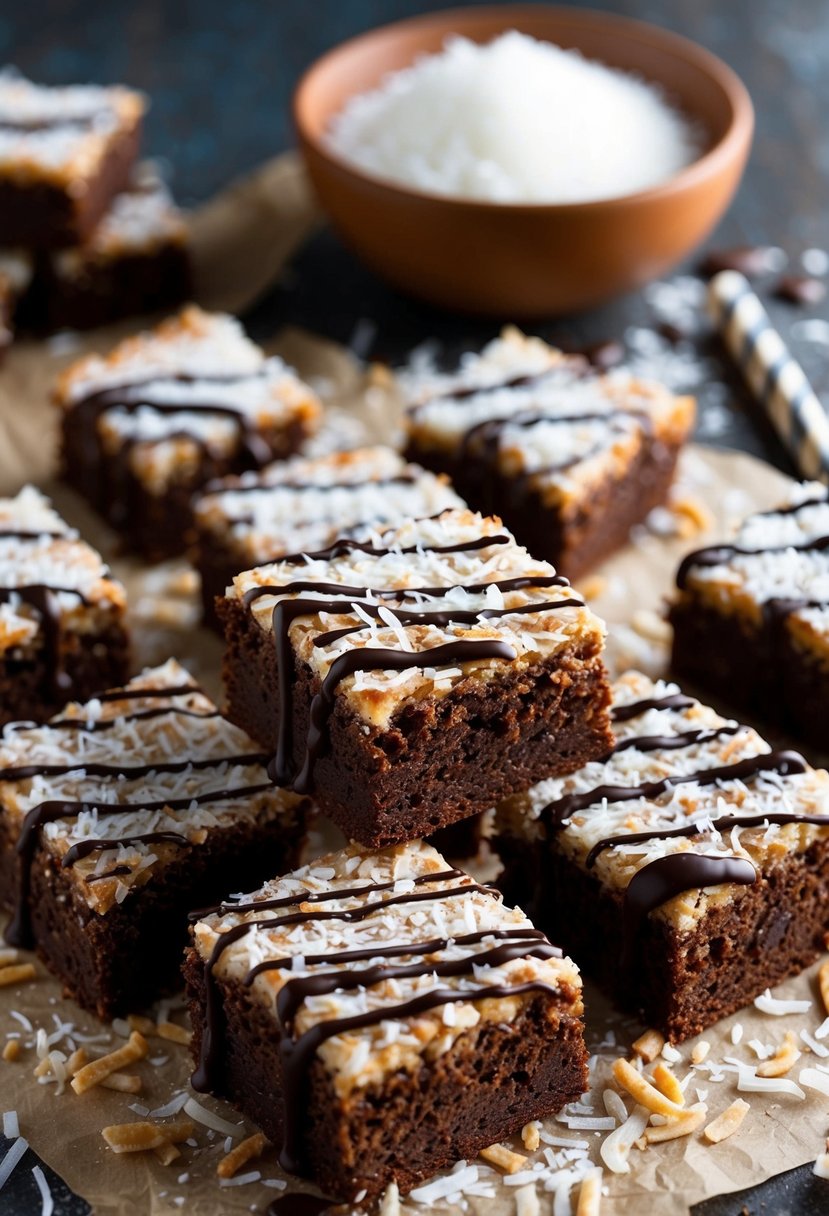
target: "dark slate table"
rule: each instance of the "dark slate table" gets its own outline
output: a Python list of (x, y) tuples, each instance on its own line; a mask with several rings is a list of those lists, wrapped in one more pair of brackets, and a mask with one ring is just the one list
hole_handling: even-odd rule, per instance
[[(180, 201), (195, 204), (292, 142), (288, 103), (297, 75), (322, 52), (350, 35), (397, 18), (448, 5), (417, 0), (235, 0), (228, 4), (210, 0), (84, 0), (31, 0), (0, 8), (0, 63), (9, 61), (34, 78), (55, 83), (83, 80), (124, 81), (146, 90), (154, 102), (147, 124), (147, 150), (164, 162)], [(818, 0), (602, 0), (604, 8), (669, 27), (696, 40), (723, 56), (747, 82), (757, 109), (757, 135), (750, 166), (734, 206), (710, 244), (720, 246), (773, 243), (788, 252), (792, 271), (805, 248), (829, 248), (829, 225), (825, 213), (829, 175), (829, 3)], [(287, 320), (347, 342), (360, 318), (369, 320), (370, 357), (398, 360), (423, 340), (437, 337), (447, 358), (490, 337), (499, 325), (449, 316), (396, 296), (361, 268), (330, 233), (322, 232), (295, 259), (290, 287), (278, 288), (245, 318), (254, 335), (265, 335)], [(731, 390), (726, 410), (703, 388), (700, 435), (708, 441), (753, 452), (791, 472), (788, 459), (714, 344), (703, 339), (715, 378)], [(751, 1191), (700, 1205), (697, 1216), (773, 1213), (810, 1216), (829, 1211), (829, 1190), (806, 1166)], [(641, 297), (627, 297), (589, 315), (534, 327), (545, 336), (580, 344), (618, 336), (654, 320)], [(803, 311), (767, 299), (776, 322), (803, 361), (819, 394), (829, 394), (826, 340), (793, 340), (792, 323), (810, 316), (829, 322), (829, 306)], [(30, 1170), (31, 1154), (0, 1196), (0, 1216), (28, 1216), (41, 1210)], [(89, 1206), (59, 1188), (53, 1176), (57, 1216), (81, 1216)]]

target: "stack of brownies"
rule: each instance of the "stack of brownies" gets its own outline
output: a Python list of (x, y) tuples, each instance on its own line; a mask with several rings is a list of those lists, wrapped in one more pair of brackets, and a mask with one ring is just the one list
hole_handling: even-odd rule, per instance
[[(829, 775), (668, 685), (631, 672), (610, 688), (602, 661), (605, 628), (555, 564), (579, 571), (622, 543), (630, 527), (664, 496), (694, 408), (666, 391), (594, 372), (542, 344), (510, 333), (410, 402), (408, 459), (381, 446), (309, 459), (300, 449), (319, 423), (320, 402), (295, 373), (251, 344), (235, 320), (190, 308), (159, 327), (67, 369), (57, 387), (66, 477), (145, 558), (190, 551), (203, 576), (205, 616), (226, 635), (224, 715), (175, 660), (130, 679), (123, 588), (35, 489), (0, 503), (0, 677), (5, 725), (0, 740), (0, 877), (12, 943), (34, 945), (74, 998), (104, 1018), (134, 1010), (177, 986), (182, 958), (194, 1031), (194, 1087), (231, 1099), (280, 1146), (282, 1164), (344, 1202), (377, 1195), (392, 1181), (404, 1190), (576, 1100), (588, 1084), (579, 966), (675, 1042), (696, 1032), (817, 957), (827, 925), (822, 896), (829, 873)], [(779, 588), (777, 548), (762, 553), (749, 524), (737, 545), (695, 554), (684, 567), (675, 613), (679, 642), (697, 615), (713, 630), (726, 593), (750, 613), (763, 588)], [(784, 618), (813, 627), (827, 502), (815, 494), (773, 520), (783, 546), (797, 533), (804, 581)], [(433, 834), (474, 822), (494, 808), (502, 894), (445, 861)], [(344, 848), (309, 861), (306, 841), (322, 815), (345, 836)], [(38, 195), (64, 231), (88, 205), (54, 189)], [(112, 184), (125, 153), (116, 142), (100, 180)]]
[(137, 164), (145, 102), (140, 94), (122, 87), (74, 86), (59, 88), (40, 87), (9, 69), (0, 72), (0, 304), (0, 346), (9, 344), (14, 326), (43, 331), (65, 328), (90, 328), (133, 313), (151, 311), (178, 302), (190, 294), (190, 269), (185, 222), (151, 166)]

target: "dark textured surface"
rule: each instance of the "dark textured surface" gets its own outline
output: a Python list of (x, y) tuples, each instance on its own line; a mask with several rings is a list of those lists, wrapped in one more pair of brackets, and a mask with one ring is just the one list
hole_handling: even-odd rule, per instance
[[(416, 11), (446, 7), (440, 0), (317, 0), (312, 7), (300, 0), (234, 0), (233, 4), (188, 0), (85, 0), (84, 6), (64, 0), (35, 0), (27, 5), (5, 5), (0, 11), (0, 61), (11, 61), (37, 78), (57, 82), (81, 79), (123, 80), (148, 90), (154, 101), (147, 123), (147, 148), (174, 166), (173, 184), (183, 202), (196, 202), (285, 146), (291, 137), (287, 103), (295, 77), (317, 54), (353, 33)], [(758, 134), (748, 174), (735, 204), (715, 239), (720, 245), (770, 240), (796, 255), (808, 247), (829, 245), (825, 205), (829, 175), (829, 129), (823, 120), (829, 104), (829, 5), (823, 0), (602, 0), (602, 7), (668, 26), (700, 41), (727, 59), (746, 80), (758, 110)], [(292, 289), (278, 292), (251, 318), (261, 334), (285, 318), (347, 340), (361, 315), (381, 320), (370, 354), (399, 357), (413, 344), (436, 334), (457, 347), (474, 343), (497, 327), (442, 316), (392, 295), (356, 264), (330, 235), (323, 233), (297, 258)], [(698, 1216), (774, 1213), (808, 1216), (826, 1211), (826, 1186), (804, 1166), (759, 1189), (703, 1204)], [(750, 403), (741, 397), (714, 440), (753, 451), (787, 467), (785, 459)], [(549, 332), (591, 341), (619, 333), (645, 316), (641, 301), (628, 299), (575, 322), (549, 327)], [(1, 1216), (27, 1216), (41, 1209), (26, 1160), (0, 1196)], [(829, 390), (827, 346), (801, 343), (796, 347), (819, 391)], [(778, 302), (772, 311), (784, 334), (799, 316), (829, 316), (829, 307), (802, 311)], [(89, 1205), (67, 1199), (57, 1195), (56, 1216), (79, 1216)]]

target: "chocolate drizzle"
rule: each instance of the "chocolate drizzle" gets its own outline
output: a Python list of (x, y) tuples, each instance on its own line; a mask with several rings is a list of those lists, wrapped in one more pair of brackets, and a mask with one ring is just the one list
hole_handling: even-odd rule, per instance
[(72, 684), (62, 664), (61, 645), (61, 611), (56, 598), (57, 594), (67, 594), (77, 597), (81, 604), (87, 605), (89, 601), (78, 589), (40, 584), (30, 584), (16, 587), (0, 587), (0, 602), (9, 602), (16, 597), (34, 611), (39, 620), (44, 653), (44, 664), (50, 684), (50, 696), (52, 700), (65, 700)]
[(628, 721), (643, 714), (652, 709), (682, 709), (691, 708), (695, 703), (693, 698), (680, 694), (669, 694), (665, 696), (646, 698), (624, 705), (614, 706), (611, 710), (611, 719), (616, 722)]
[(621, 965), (623, 969), (631, 966), (635, 948), (643, 922), (653, 910), (685, 891), (730, 883), (749, 885), (756, 883), (757, 873), (751, 861), (731, 856), (722, 857), (686, 852), (680, 852), (661, 857), (642, 867), (632, 878), (625, 892), (623, 910), (623, 945)]
[(733, 764), (705, 769), (686, 774), (673, 774), (659, 780), (631, 786), (602, 785), (586, 792), (567, 795), (548, 804), (543, 808), (541, 814), (552, 827), (559, 827), (574, 814), (595, 804), (603, 802), (614, 803), (644, 799), (654, 799), (673, 787), (683, 784), (709, 785), (721, 781), (749, 780), (765, 772), (776, 772), (782, 775), (807, 772), (807, 763), (799, 753), (788, 750), (776, 750), (745, 758)]
[[(283, 1168), (299, 1174), (302, 1169), (299, 1134), (299, 1114), (304, 1108), (308, 1068), (320, 1045), (335, 1035), (372, 1026), (388, 1019), (405, 1019), (455, 1002), (505, 998), (531, 992), (558, 993), (551, 985), (538, 981), (456, 990), (437, 987), (395, 1005), (384, 1005), (352, 1017), (331, 1019), (318, 1023), (294, 1040), (292, 1033), (297, 1013), (309, 997), (371, 988), (388, 980), (432, 975), (438, 978), (474, 976), (476, 966), (496, 967), (518, 958), (556, 959), (562, 955), (539, 931), (530, 927), (486, 930), (451, 938), (364, 946), (358, 949), (305, 957), (304, 964), (330, 966), (334, 969), (288, 979), (278, 994), (276, 1006), (283, 1069), (285, 1134), (279, 1157)], [(205, 1021), (199, 1063), (190, 1083), (200, 1092), (216, 1087), (220, 1056), (221, 1003), (214, 970), (226, 949), (254, 929), (277, 928), (314, 920), (362, 921), (396, 904), (438, 901), (476, 891), (494, 894), (491, 889), (472, 882), (422, 892), (412, 891), (377, 900), (370, 898), (353, 908), (330, 911), (308, 909), (307, 905), (375, 895), (395, 889), (396, 880), (318, 892), (300, 892), (287, 897), (219, 906), (221, 911), (245, 912), (296, 908), (300, 904), (303, 911), (237, 923), (219, 935), (205, 964)], [(293, 958), (286, 956), (267, 960), (251, 968), (242, 982), (248, 987), (264, 972), (291, 968)], [(456, 881), (462, 872), (451, 870), (440, 873), (424, 874), (412, 879), (413, 886)], [(437, 959), (433, 956), (453, 946), (493, 943), (455, 959)], [(399, 963), (375, 963), (363, 969), (343, 965), (361, 961), (397, 958), (411, 960)]]

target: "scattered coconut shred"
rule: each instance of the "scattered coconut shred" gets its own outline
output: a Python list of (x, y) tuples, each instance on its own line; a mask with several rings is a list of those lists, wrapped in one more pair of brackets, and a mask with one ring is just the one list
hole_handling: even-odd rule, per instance
[(698, 132), (666, 99), (659, 88), (631, 74), (584, 58), (578, 53), (511, 31), (482, 46), (458, 36), (447, 40), (441, 53), (419, 58), (412, 67), (388, 75), (377, 90), (354, 96), (331, 122), (328, 145), (337, 154), (366, 172), (436, 194), (506, 203), (569, 203), (619, 197), (660, 184), (696, 159), (703, 145)]

